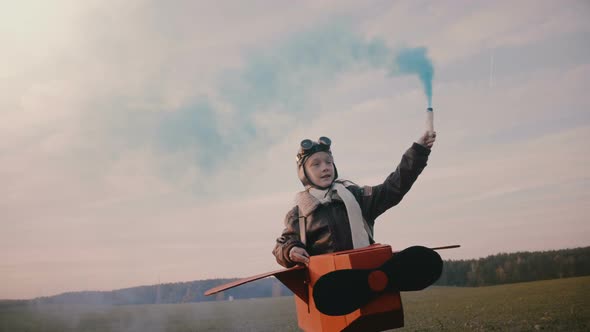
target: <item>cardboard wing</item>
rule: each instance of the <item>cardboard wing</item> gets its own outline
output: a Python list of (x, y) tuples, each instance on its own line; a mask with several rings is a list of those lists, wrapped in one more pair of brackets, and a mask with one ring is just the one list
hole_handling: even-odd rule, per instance
[(297, 296), (307, 302), (308, 298), (308, 290), (305, 284), (307, 267), (298, 265), (293, 267), (289, 268), (265, 273), (241, 279), (215, 287), (208, 290), (204, 293), (207, 296), (215, 294), (241, 285), (254, 281), (272, 276), (276, 277), (279, 280), (293, 292)]
[(272, 276), (276, 277), (296, 295), (295, 298), (299, 327), (306, 331), (379, 331), (403, 326), (403, 311), (399, 292), (393, 291), (384, 292), (357, 310), (346, 315), (334, 316), (325, 315), (316, 308), (312, 295), (315, 282), (323, 275), (336, 270), (353, 268), (364, 269), (376, 268), (392, 257), (393, 253), (389, 245), (374, 244), (369, 247), (315, 256), (310, 257), (309, 267), (299, 266), (270, 272), (234, 281), (208, 290), (204, 295), (210, 295), (257, 280)]
[(442, 270), (442, 259), (432, 250), (458, 248), (458, 245), (430, 248), (416, 246), (407, 248), (394, 254), (390, 245), (374, 244), (367, 247), (351, 250), (312, 256), (308, 266), (298, 266), (266, 273), (242, 279), (210, 289), (204, 295), (211, 295), (253, 281), (272, 276), (276, 277), (294, 293), (299, 327), (306, 331), (380, 331), (402, 327), (404, 323), (403, 309), (399, 290), (404, 291), (420, 290), (430, 285), (438, 279)]

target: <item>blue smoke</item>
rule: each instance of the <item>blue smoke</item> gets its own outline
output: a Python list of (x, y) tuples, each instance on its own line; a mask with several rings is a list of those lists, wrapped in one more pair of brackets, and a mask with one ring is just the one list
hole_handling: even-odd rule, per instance
[(391, 61), (391, 52), (381, 40), (366, 41), (342, 24), (331, 24), (319, 28), (299, 33), (276, 43), (274, 47), (246, 56), (246, 65), (242, 70), (225, 73), (221, 90), (223, 97), (243, 114), (250, 114), (275, 104), (279, 104), (283, 110), (292, 113), (304, 112), (304, 106), (307, 93), (323, 83), (332, 81), (340, 74), (357, 67), (386, 68)]
[(168, 152), (177, 152), (181, 151), (188, 154), (198, 161), (202, 169), (207, 170), (212, 170), (216, 163), (220, 151), (231, 151), (231, 146), (227, 144), (219, 133), (219, 125), (214, 111), (210, 105), (205, 102), (199, 102), (199, 103), (178, 109), (172, 112), (165, 112), (157, 117), (155, 122), (159, 124), (159, 136), (157, 139), (157, 146)]
[(432, 108), (432, 81), (434, 73), (433, 65), (427, 56), (427, 49), (422, 47), (417, 48), (410, 48), (402, 49), (397, 52), (392, 70), (392, 75), (401, 74), (403, 75), (408, 74), (417, 74), (422, 83), (425, 94), (428, 100), (428, 106)]
[(258, 128), (255, 122), (255, 115), (261, 111), (278, 110), (296, 115), (295, 119), (306, 119), (305, 114), (312, 112), (307, 106), (309, 93), (315, 89), (336, 80), (338, 75), (354, 69), (382, 69), (395, 76), (416, 74), (421, 80), (430, 107), (432, 102), (432, 80), (434, 71), (425, 48), (407, 48), (393, 50), (381, 39), (368, 39), (354, 32), (348, 25), (337, 22), (299, 33), (274, 43), (272, 47), (245, 55), (245, 64), (241, 69), (223, 72), (221, 82), (216, 88), (218, 97), (233, 108), (237, 125), (230, 133), (221, 134), (221, 124), (218, 120), (216, 111), (206, 98), (201, 98), (190, 105), (164, 113), (155, 122), (159, 123), (156, 137), (158, 146), (167, 151), (183, 150), (194, 157), (202, 169), (211, 170), (234, 153), (245, 151), (254, 140), (259, 139), (271, 141), (274, 137)]

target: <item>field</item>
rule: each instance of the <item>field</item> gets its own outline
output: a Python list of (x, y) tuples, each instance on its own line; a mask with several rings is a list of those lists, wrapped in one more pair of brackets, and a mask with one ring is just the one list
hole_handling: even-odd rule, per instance
[[(590, 277), (574, 278), (475, 288), (432, 287), (425, 291), (406, 293), (402, 295), (405, 312), (405, 328), (395, 331), (590, 331)], [(292, 297), (275, 298), (184, 304), (120, 306), (33, 306), (22, 303), (0, 302), (0, 332), (24, 331), (102, 331), (298, 331)]]

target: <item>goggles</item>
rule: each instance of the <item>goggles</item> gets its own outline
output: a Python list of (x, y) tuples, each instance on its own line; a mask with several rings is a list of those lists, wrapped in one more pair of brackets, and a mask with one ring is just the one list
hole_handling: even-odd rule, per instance
[(298, 165), (302, 165), (306, 158), (314, 153), (322, 151), (326, 152), (330, 152), (331, 140), (328, 138), (323, 136), (318, 139), (317, 142), (307, 139), (302, 140), (300, 144), (300, 148), (296, 158)]

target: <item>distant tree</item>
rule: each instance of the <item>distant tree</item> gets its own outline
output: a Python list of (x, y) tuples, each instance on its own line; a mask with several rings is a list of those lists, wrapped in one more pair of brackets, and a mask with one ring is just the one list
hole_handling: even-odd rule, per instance
[[(482, 286), (518, 282), (590, 275), (590, 247), (538, 252), (501, 253), (483, 258), (467, 260), (453, 260), (445, 261), (442, 275), (436, 284), (454, 286)], [(48, 297), (35, 298), (33, 303), (123, 305), (136, 304), (173, 303), (215, 301), (215, 296), (204, 297), (204, 291), (237, 279), (209, 279), (187, 282), (167, 283), (156, 285), (142, 286), (103, 292), (92, 291), (70, 292)], [(225, 291), (223, 299), (233, 298), (238, 299), (265, 297), (269, 297), (277, 294), (288, 295), (292, 294), (290, 290), (273, 278), (267, 278)]]
[(436, 284), (440, 285), (461, 286), (480, 286), (549, 279), (590, 275), (590, 247), (538, 252), (520, 252), (508, 254), (502, 253), (484, 258), (468, 260), (445, 261), (442, 276)]

